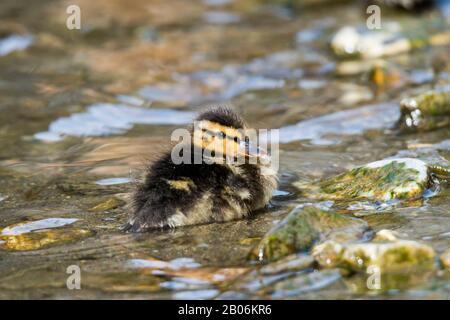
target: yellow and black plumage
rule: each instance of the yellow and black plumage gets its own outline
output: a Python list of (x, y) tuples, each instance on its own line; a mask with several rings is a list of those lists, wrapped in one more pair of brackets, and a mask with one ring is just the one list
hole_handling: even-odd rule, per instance
[[(220, 107), (204, 112), (198, 117), (192, 130), (191, 151), (193, 157), (201, 151), (201, 163), (187, 163), (175, 164), (172, 160), (171, 151), (165, 154), (150, 166), (143, 183), (138, 187), (133, 196), (133, 212), (124, 229), (133, 232), (140, 232), (152, 229), (216, 222), (228, 221), (245, 217), (254, 211), (267, 205), (276, 186), (276, 172), (260, 161), (240, 163), (230, 163), (223, 160), (230, 154), (244, 154), (247, 160), (251, 157), (261, 157), (261, 154), (250, 153), (243, 133), (246, 128), (243, 120), (230, 108)], [(211, 155), (215, 160), (211, 161), (205, 154)], [(196, 138), (197, 131), (201, 132), (200, 138)]]

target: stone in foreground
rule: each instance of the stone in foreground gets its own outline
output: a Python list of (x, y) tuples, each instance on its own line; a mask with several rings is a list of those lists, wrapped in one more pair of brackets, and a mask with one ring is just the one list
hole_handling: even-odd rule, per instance
[(431, 268), (434, 262), (435, 252), (431, 247), (412, 240), (399, 240), (391, 242), (354, 243), (348, 244), (344, 244), (330, 240), (313, 247), (312, 254), (316, 260), (322, 267), (329, 268), (341, 267), (356, 271), (366, 272), (370, 266), (374, 266), (379, 267), (381, 272), (393, 272), (404, 271), (420, 267), (425, 268)]
[(340, 241), (346, 241), (360, 239), (368, 228), (367, 223), (362, 220), (322, 210), (312, 206), (303, 208), (299, 207), (294, 209), (289, 215), (268, 232), (250, 254), (250, 258), (262, 261), (273, 261), (293, 253), (307, 250), (317, 241), (323, 241), (326, 239), (337, 239)]

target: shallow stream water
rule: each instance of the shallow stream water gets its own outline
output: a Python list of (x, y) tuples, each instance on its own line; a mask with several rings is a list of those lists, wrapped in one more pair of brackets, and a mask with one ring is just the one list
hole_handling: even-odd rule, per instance
[[(399, 116), (399, 101), (404, 97), (450, 82), (450, 45), (429, 46), (383, 59), (397, 76), (385, 86), (376, 86), (368, 77), (368, 60), (341, 61), (334, 56), (328, 45), (332, 36), (341, 26), (364, 26), (367, 16), (361, 3), (356, 1), (266, 1), (262, 0), (194, 1), (173, 0), (95, 1), (80, 0), (82, 30), (67, 30), (66, 23), (68, 1), (45, 0), (39, 1), (1, 0), (0, 8), (0, 298), (135, 298), (139, 299), (176, 298), (268, 298), (329, 299), (367, 298), (446, 299), (450, 296), (449, 273), (437, 269), (424, 275), (406, 274), (376, 291), (365, 289), (366, 274), (343, 276), (336, 272), (311, 269), (295, 273), (287, 271), (270, 276), (256, 274), (257, 265), (247, 261), (247, 254), (263, 235), (296, 205), (309, 202), (290, 185), (295, 180), (310, 181), (335, 174), (358, 165), (399, 154), (425, 154), (450, 160), (449, 127), (418, 134), (401, 135), (392, 130)], [(123, 233), (118, 228), (127, 220), (129, 195), (147, 163), (166, 150), (172, 130), (190, 122), (204, 106), (231, 102), (253, 128), (280, 128), (280, 186), (269, 207), (247, 220), (182, 228), (136, 235)], [(435, 197), (369, 212), (342, 210), (347, 214), (361, 216), (373, 230), (392, 229), (431, 246), (439, 254), (450, 247), (450, 193), (444, 186)], [(398, 23), (412, 33), (438, 21), (445, 21), (440, 31), (448, 30), (446, 11), (438, 8), (417, 15), (385, 8), (381, 23)], [(71, 264), (81, 268), (81, 290), (68, 290), (66, 270)], [(297, 290), (289, 290), (286, 282), (298, 283)]]

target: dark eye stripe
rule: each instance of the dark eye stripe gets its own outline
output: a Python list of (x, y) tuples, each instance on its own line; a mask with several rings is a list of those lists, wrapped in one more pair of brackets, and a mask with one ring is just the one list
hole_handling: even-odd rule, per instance
[(235, 142), (239, 142), (240, 140), (240, 138), (238, 137), (227, 136), (224, 132), (219, 132), (219, 133), (203, 128), (202, 131), (204, 135), (205, 133), (211, 136), (216, 136), (218, 135), (221, 139), (225, 138), (231, 141)]

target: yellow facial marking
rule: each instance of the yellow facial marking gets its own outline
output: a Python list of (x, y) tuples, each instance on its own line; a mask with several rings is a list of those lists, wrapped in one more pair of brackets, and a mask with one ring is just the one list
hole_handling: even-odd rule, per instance
[(211, 121), (204, 120), (196, 123), (194, 131), (194, 144), (205, 150), (212, 151), (214, 152), (216, 156), (222, 157), (224, 155), (230, 158), (237, 157), (239, 154), (241, 146), (240, 142), (243, 140), (244, 135), (242, 131), (234, 128), (225, 126)]
[(184, 179), (182, 180), (166, 180), (166, 181), (170, 186), (172, 188), (177, 190), (181, 190), (185, 191), (190, 192), (192, 187), (196, 186), (195, 185), (191, 179)]
[(241, 138), (242, 136), (241, 132), (237, 129), (219, 124), (215, 122), (212, 122), (207, 120), (203, 120), (198, 123), (198, 127), (199, 129), (203, 129), (218, 133), (221, 132), (230, 137), (236, 137)]

